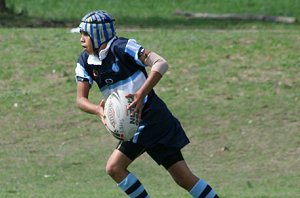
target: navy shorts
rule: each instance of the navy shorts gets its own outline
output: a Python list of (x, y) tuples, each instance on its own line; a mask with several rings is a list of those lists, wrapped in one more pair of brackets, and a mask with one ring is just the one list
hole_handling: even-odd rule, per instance
[(189, 140), (185, 133), (185, 132), (178, 119), (172, 115), (170, 111), (167, 106), (160, 98), (153, 94), (153, 95), (148, 97), (148, 100), (143, 109), (140, 123), (137, 131), (131, 141), (132, 142), (143, 146), (147, 148), (157, 147), (157, 145), (164, 145), (171, 148), (174, 147), (179, 150), (189, 143)]
[(153, 160), (157, 162), (159, 165), (163, 165), (167, 169), (175, 163), (179, 161), (183, 160), (181, 149), (190, 142), (184, 131), (178, 119), (172, 115), (167, 106), (160, 98), (156, 96), (154, 92), (148, 96), (148, 100), (143, 109), (141, 120), (139, 127), (133, 138), (129, 141), (121, 142), (117, 148), (119, 150), (132, 160), (136, 159), (140, 155), (145, 152), (149, 154)]
[(145, 152), (147, 152), (152, 159), (158, 164), (163, 166), (166, 170), (167, 169), (177, 162), (180, 161), (184, 160), (184, 159), (181, 152), (179, 148), (173, 147), (168, 147), (164, 145), (160, 144), (157, 145), (153, 147), (147, 148), (141, 145), (128, 141), (123, 142), (121, 141), (118, 146), (117, 149), (120, 151), (133, 161), (134, 160), (139, 156)]

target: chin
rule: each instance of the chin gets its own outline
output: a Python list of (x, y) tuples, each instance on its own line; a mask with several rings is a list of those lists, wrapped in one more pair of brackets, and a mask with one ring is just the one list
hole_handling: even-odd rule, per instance
[(89, 55), (93, 55), (94, 53), (89, 50), (85, 48), (84, 51), (86, 51)]

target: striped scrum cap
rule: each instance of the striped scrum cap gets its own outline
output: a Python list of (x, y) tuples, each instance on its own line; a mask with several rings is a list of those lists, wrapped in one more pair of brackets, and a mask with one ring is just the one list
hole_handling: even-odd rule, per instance
[(103, 43), (107, 42), (116, 35), (114, 24), (115, 19), (109, 14), (104, 11), (98, 10), (89, 13), (84, 16), (79, 26), (81, 32), (85, 32), (88, 33), (92, 41), (94, 49), (96, 49), (100, 47)]

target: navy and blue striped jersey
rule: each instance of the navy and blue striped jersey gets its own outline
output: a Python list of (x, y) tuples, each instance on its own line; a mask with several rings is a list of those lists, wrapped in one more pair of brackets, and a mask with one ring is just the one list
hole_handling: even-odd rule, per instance
[(93, 81), (95, 81), (100, 89), (101, 92), (104, 96), (106, 98), (115, 90), (121, 89), (128, 93), (135, 93), (143, 84), (147, 78), (147, 74), (145, 68), (146, 67), (139, 59), (139, 53), (144, 50), (142, 46), (132, 39), (119, 38), (114, 40), (110, 47), (111, 48), (107, 55), (107, 57), (102, 61), (102, 65), (88, 65), (87, 60), (89, 55), (85, 52), (82, 53), (78, 60), (76, 70), (76, 74), (77, 80), (86, 80), (92, 85)]
[[(77, 66), (75, 70), (77, 81), (87, 81), (92, 86), (93, 82), (96, 82), (105, 99), (115, 90), (121, 89), (128, 93), (135, 93), (144, 83), (147, 78), (146, 66), (139, 60), (139, 56), (143, 53), (144, 48), (133, 39), (117, 38), (108, 44), (109, 50), (106, 57), (102, 60), (101, 64), (88, 64), (89, 55), (84, 50), (81, 54), (77, 62)], [(171, 113), (164, 102), (152, 90), (145, 99), (145, 102), (139, 127), (132, 140), (131, 141), (135, 142), (147, 147), (150, 147), (156, 144), (163, 144), (174, 147), (181, 148), (186, 145), (189, 141), (180, 123)]]

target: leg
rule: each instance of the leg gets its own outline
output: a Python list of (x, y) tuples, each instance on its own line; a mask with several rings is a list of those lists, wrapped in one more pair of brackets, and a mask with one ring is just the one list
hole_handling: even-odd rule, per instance
[(190, 193), (193, 197), (202, 198), (218, 198), (218, 196), (212, 188), (202, 179), (200, 179), (194, 175), (188, 167), (185, 161), (183, 160), (177, 162), (171, 166), (167, 169), (177, 184), (184, 188), (185, 189), (190, 192)]
[(130, 164), (133, 161), (120, 151), (116, 149), (111, 155), (108, 160), (106, 166), (106, 170), (107, 174), (111, 176), (117, 183), (120, 183), (129, 173), (129, 171), (127, 169), (127, 168)]
[(106, 168), (106, 172), (117, 182), (122, 191), (124, 191), (129, 197), (134, 198), (149, 198), (148, 194), (144, 188), (144, 187), (136, 177), (131, 173), (127, 170), (128, 167), (136, 157), (140, 155), (143, 152), (144, 148), (134, 144), (134, 143), (127, 142), (125, 143), (121, 143), (118, 147), (112, 154), (109, 158), (107, 162)]
[(198, 182), (199, 178), (194, 175), (188, 167), (185, 161), (183, 160), (177, 162), (167, 169), (170, 174), (176, 183), (180, 186), (188, 191), (190, 191), (197, 182)]
[(185, 161), (179, 148), (169, 147), (165, 145), (157, 145), (151, 149), (147, 149), (147, 152), (158, 164), (163, 166), (170, 174), (176, 183), (183, 188), (189, 191), (196, 184), (199, 179), (199, 178), (194, 175), (188, 167)]

